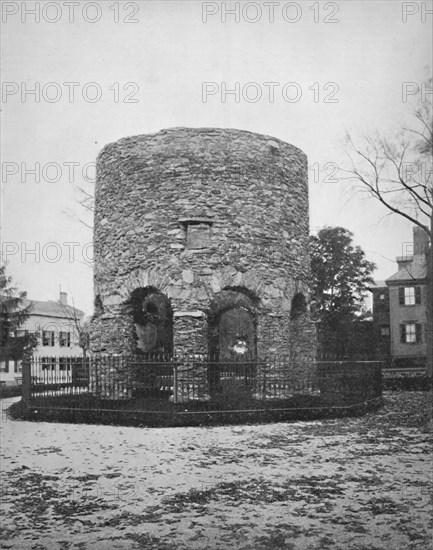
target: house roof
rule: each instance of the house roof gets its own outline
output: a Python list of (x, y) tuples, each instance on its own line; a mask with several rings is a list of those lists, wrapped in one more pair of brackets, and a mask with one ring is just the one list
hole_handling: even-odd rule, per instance
[(401, 281), (422, 280), (427, 278), (427, 264), (425, 263), (412, 262), (404, 266), (391, 276), (385, 280), (387, 284), (394, 282)]
[(74, 319), (75, 317), (80, 318), (84, 315), (84, 312), (78, 309), (68, 305), (63, 305), (55, 301), (42, 301), (23, 299), (20, 305), (24, 308), (31, 306), (30, 315), (36, 315), (60, 318)]
[(386, 287), (386, 283), (385, 280), (377, 280), (371, 285), (371, 289), (378, 288), (384, 288)]

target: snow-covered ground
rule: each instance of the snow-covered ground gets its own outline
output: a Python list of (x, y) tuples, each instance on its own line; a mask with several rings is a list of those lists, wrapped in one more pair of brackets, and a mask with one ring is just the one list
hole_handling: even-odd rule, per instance
[[(288, 423), (198, 428), (143, 428), (22, 422), (2, 416), (2, 548), (27, 549), (156, 549), (160, 550), (219, 549), (272, 550), (276, 549), (393, 550), (427, 549), (432, 547), (432, 509), (431, 434), (423, 428), (431, 393), (386, 393), (386, 407), (360, 418)], [(12, 401), (2, 401), (4, 410)]]

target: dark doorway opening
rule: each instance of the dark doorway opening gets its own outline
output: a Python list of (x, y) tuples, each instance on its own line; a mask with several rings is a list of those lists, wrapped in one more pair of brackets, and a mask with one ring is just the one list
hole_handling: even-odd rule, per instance
[(136, 346), (135, 353), (136, 357), (132, 361), (130, 366), (136, 379), (136, 396), (155, 397), (159, 398), (164, 394), (167, 398), (170, 393), (172, 384), (173, 327), (173, 312), (169, 299), (163, 293), (152, 287), (136, 289), (131, 295), (130, 302), (135, 329)]
[(208, 373), (210, 394), (236, 388), (240, 391), (252, 389), (256, 375), (257, 340), (256, 321), (257, 300), (245, 289), (224, 289), (212, 303), (209, 314), (209, 345), (210, 359)]
[(173, 352), (173, 313), (169, 299), (161, 292), (151, 287), (136, 289), (131, 296), (132, 315), (135, 327), (136, 337), (136, 353), (148, 356), (170, 356)]

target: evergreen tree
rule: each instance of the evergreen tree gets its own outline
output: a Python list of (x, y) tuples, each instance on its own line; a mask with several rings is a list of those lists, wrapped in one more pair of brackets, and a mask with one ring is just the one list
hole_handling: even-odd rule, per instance
[(37, 337), (33, 334), (27, 334), (19, 332), (21, 328), (29, 316), (31, 310), (31, 306), (25, 307), (23, 302), (26, 297), (26, 292), (18, 292), (12, 282), (12, 278), (6, 274), (6, 265), (0, 266), (0, 360), (10, 359), (17, 360), (28, 357), (37, 345)]

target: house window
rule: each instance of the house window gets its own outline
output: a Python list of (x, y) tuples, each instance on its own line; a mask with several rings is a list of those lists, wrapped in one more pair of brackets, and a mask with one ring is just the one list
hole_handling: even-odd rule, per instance
[(68, 370), (68, 372), (71, 368), (71, 358), (67, 357), (60, 357), (59, 360), (59, 370), (63, 371)]
[(56, 367), (56, 362), (55, 358), (44, 357), (43, 359), (42, 357), (42, 370), (47, 371), (54, 371)]
[(386, 325), (382, 326), (381, 327), (381, 336), (389, 336), (390, 334), (390, 327)]
[(42, 331), (42, 344), (43, 346), (47, 346), (54, 347), (54, 331)]
[(71, 336), (70, 332), (62, 332), (62, 330), (59, 334), (59, 343), (60, 347), (70, 347), (71, 345)]
[(399, 287), (399, 301), (400, 305), (415, 305), (421, 303), (421, 287), (411, 286), (407, 287)]
[(401, 337), (401, 343), (418, 343), (422, 341), (421, 328), (421, 324), (414, 322), (408, 322), (400, 325)]
[(404, 290), (404, 304), (407, 305), (414, 305), (415, 303), (415, 287), (405, 287)]

